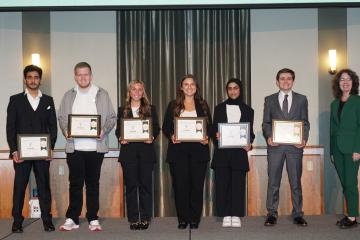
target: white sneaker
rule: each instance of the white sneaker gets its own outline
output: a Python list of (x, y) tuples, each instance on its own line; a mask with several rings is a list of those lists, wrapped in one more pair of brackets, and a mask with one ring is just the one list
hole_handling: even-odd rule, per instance
[(89, 225), (89, 229), (92, 231), (102, 231), (102, 228), (98, 220), (94, 220), (90, 221)]
[(61, 227), (60, 225), (60, 231), (70, 231), (74, 229), (78, 229), (79, 227), (80, 226), (76, 224), (71, 218), (67, 218), (65, 222)]
[(232, 217), (231, 216), (227, 216), (223, 218), (222, 228), (223, 227), (231, 227), (232, 225)]
[(234, 227), (241, 227), (241, 221), (240, 217), (234, 216), (232, 217), (231, 218), (231, 226)]

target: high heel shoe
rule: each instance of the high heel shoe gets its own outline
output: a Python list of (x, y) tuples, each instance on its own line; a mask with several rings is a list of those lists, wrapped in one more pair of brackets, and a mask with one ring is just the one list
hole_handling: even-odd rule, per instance
[(140, 223), (138, 222), (131, 222), (130, 225), (130, 229), (133, 230), (138, 230), (139, 228)]
[(140, 222), (139, 225), (139, 229), (144, 230), (148, 229), (149, 225), (149, 221), (145, 220), (144, 220)]

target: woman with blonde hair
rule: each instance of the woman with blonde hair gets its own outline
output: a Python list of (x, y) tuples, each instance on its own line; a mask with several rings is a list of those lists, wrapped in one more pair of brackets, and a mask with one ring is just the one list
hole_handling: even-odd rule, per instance
[[(128, 86), (127, 97), (124, 106), (119, 107), (118, 112), (118, 121), (115, 133), (121, 145), (119, 160), (122, 166), (126, 190), (126, 198), (127, 214), (131, 230), (148, 229), (152, 214), (152, 203), (153, 199), (152, 192), (152, 176), (154, 165), (156, 161), (156, 155), (153, 143), (160, 131), (157, 114), (154, 106), (151, 105), (146, 93), (144, 83), (140, 80), (132, 80)], [(150, 118), (152, 125), (152, 139), (142, 142), (129, 142), (121, 138), (121, 118), (134, 118), (145, 119)]]

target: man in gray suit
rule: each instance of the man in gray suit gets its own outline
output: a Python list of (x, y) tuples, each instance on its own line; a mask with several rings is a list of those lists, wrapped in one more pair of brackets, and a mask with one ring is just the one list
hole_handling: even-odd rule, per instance
[[(277, 221), (277, 212), (279, 201), (279, 192), (284, 162), (286, 161), (288, 176), (291, 189), (293, 209), (292, 213), (294, 224), (301, 226), (307, 226), (307, 223), (303, 217), (302, 204), (302, 189), (301, 185), (302, 165), (303, 148), (305, 147), (308, 138), (310, 126), (308, 119), (308, 102), (306, 96), (297, 93), (292, 90), (295, 78), (295, 74), (293, 70), (285, 68), (279, 71), (276, 76), (276, 84), (280, 91), (265, 98), (262, 127), (264, 136), (267, 141), (268, 171), (268, 179), (267, 206), (268, 213), (264, 226), (274, 226)], [(303, 121), (304, 127), (303, 143), (299, 145), (286, 145), (273, 143), (272, 136), (272, 119), (283, 120), (290, 120)]]

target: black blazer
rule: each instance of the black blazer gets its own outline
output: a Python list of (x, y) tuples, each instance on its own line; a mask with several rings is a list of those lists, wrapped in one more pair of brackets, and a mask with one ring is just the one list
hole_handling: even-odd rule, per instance
[[(218, 149), (218, 141), (216, 138), (216, 134), (218, 131), (218, 123), (227, 123), (226, 101), (216, 106), (214, 110), (214, 119), (213, 124), (211, 128), (211, 138), (213, 139), (214, 147), (214, 152), (211, 166), (212, 168), (223, 167), (233, 167), (231, 168), (247, 171), (249, 170), (248, 156), (246, 151), (241, 148)], [(240, 107), (241, 115), (240, 122), (250, 122), (250, 142), (253, 143), (255, 136), (253, 131), (254, 111), (253, 109), (244, 103), (240, 102), (238, 106)]]
[[(158, 119), (155, 107), (151, 105), (151, 109), (152, 127), (154, 140), (152, 144), (148, 144), (140, 142), (134, 142), (126, 144), (121, 144), (120, 152), (119, 157), (119, 162), (126, 164), (131, 162), (137, 155), (140, 150), (142, 155), (147, 157), (141, 160), (145, 161), (143, 162), (156, 163), (156, 156), (154, 146), (154, 142), (159, 134), (160, 130)], [(119, 140), (121, 133), (121, 119), (124, 118), (123, 112), (124, 110), (124, 106), (118, 108), (117, 125), (115, 133)], [(133, 118), (131, 110), (126, 118)]]
[(18, 150), (17, 145), (17, 134), (50, 134), (51, 148), (54, 149), (55, 144), (57, 137), (57, 122), (55, 109), (54, 105), (53, 98), (47, 95), (43, 94), (41, 98), (37, 109), (34, 111), (30, 103), (27, 98), (26, 92), (24, 92), (11, 96), (7, 110), (7, 121), (6, 125), (7, 139), (10, 149), (10, 158), (12, 153)]
[[(181, 156), (182, 156), (181, 152), (182, 150), (181, 146), (185, 144), (192, 145), (196, 147), (196, 151), (193, 152), (195, 158), (200, 162), (206, 161), (210, 161), (209, 144), (204, 145), (200, 143), (185, 143), (173, 144), (171, 138), (174, 133), (174, 117), (175, 99), (169, 103), (165, 114), (163, 123), (162, 130), (165, 135), (169, 140), (166, 160), (169, 162), (180, 160)], [(196, 100), (195, 105), (196, 112), (198, 117), (207, 117), (207, 135), (210, 136), (211, 117), (210, 110), (206, 115), (203, 110), (201, 104)]]

